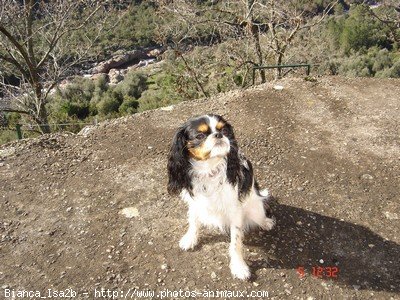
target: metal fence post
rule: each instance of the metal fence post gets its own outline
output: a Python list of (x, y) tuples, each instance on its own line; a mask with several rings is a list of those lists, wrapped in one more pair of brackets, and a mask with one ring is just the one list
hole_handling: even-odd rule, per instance
[(21, 124), (16, 124), (16, 130), (18, 139), (21, 140), (22, 138)]

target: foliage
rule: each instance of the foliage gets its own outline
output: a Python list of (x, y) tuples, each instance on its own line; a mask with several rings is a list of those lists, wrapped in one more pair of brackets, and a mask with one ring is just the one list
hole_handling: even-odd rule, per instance
[[(89, 122), (94, 118), (104, 119), (138, 112), (251, 85), (251, 68), (262, 61), (265, 65), (277, 63), (277, 53), (284, 49), (285, 55), (280, 58), (282, 64), (307, 62), (318, 65), (313, 69), (320, 74), (352, 76), (400, 77), (399, 27), (398, 12), (391, 6), (382, 6), (373, 9), (362, 1), (341, 1), (324, 21), (315, 23), (330, 0), (302, 1), (298, 0), (287, 2), (288, 7), (304, 12), (296, 22), (275, 28), (277, 37), (283, 39), (279, 47), (271, 44), (271, 29), (267, 28), (270, 20), (267, 1), (258, 1), (254, 8), (252, 19), (242, 19), (246, 12), (246, 2), (224, 1), (198, 1), (194, 4), (190, 1), (180, 0), (174, 2), (183, 4), (178, 14), (170, 9), (169, 1), (117, 1), (107, 5), (107, 19), (103, 13), (94, 14), (89, 22), (61, 39), (56, 58), (50, 57), (44, 66), (50, 70), (59, 64), (78, 61), (81, 54), (76, 51), (79, 46), (93, 41), (85, 54), (86, 60), (80, 62), (78, 68), (68, 70), (67, 75), (92, 67), (92, 63), (107, 58), (117, 50), (124, 51), (159, 44), (172, 47), (163, 54), (161, 67), (148, 67), (139, 72), (131, 71), (126, 74), (124, 80), (116, 85), (109, 84), (106, 74), (90, 79), (79, 77), (49, 93), (45, 102), (49, 123)], [(0, 66), (0, 71), (6, 83), (19, 84), (20, 77), (15, 77), (16, 69), (7, 64)], [(44, 55), (48, 40), (38, 36), (35, 41), (35, 48), (40, 55)], [(289, 43), (283, 41), (298, 20), (304, 28), (293, 36)], [(85, 18), (89, 11), (70, 16), (73, 23), (79, 25), (79, 18)], [(29, 103), (26, 107), (34, 110), (34, 105), (28, 102), (33, 93), (24, 93), (20, 100)], [(34, 29), (46, 24), (48, 18), (36, 18), (34, 22)], [(255, 48), (255, 37), (262, 50), (262, 60)], [(273, 78), (273, 71), (267, 71), (268, 80)], [(20, 19), (16, 26), (24, 26)], [(0, 49), (0, 55), (5, 55), (4, 49)], [(289, 11), (280, 15), (285, 16), (293, 12)], [(18, 115), (21, 121), (25, 116)], [(310, 23), (319, 25), (309, 27)], [(99, 26), (108, 30), (99, 30)], [(259, 35), (254, 35), (255, 28)], [(47, 84), (42, 86), (44, 91)]]
[(126, 95), (132, 97), (136, 99), (140, 98), (141, 94), (147, 89), (147, 77), (145, 74), (137, 72), (128, 72), (123, 81), (117, 85), (116, 90), (120, 92), (122, 93), (120, 94)]
[(369, 13), (370, 8), (365, 5), (357, 5), (350, 8), (349, 17), (346, 18), (344, 22), (339, 41), (342, 50), (347, 54), (352, 50), (358, 51), (362, 48), (368, 48), (374, 46), (378, 46), (383, 47), (388, 46), (386, 31), (383, 28), (382, 24), (378, 23)]
[(351, 76), (386, 77), (399, 77), (397, 65), (400, 54), (395, 41), (389, 38), (388, 32), (389, 28), (383, 23), (374, 18), (371, 12), (371, 8), (365, 5), (352, 5), (349, 11), (344, 14), (330, 16), (317, 30), (313, 30), (303, 34), (294, 42), (295, 46), (290, 49), (289, 53), (293, 60), (299, 62), (305, 62), (318, 63), (317, 72), (325, 74)]
[(55, 94), (51, 96), (51, 100), (48, 106), (51, 121), (55, 123), (64, 123), (88, 120), (98, 115), (101, 119), (136, 113), (139, 106), (139, 99), (144, 91), (148, 89), (147, 76), (139, 72), (128, 72), (123, 81), (114, 86), (108, 84), (106, 76), (99, 76), (96, 80), (77, 77), (64, 87), (57, 90)]
[[(138, 4), (130, 4), (126, 9), (120, 10), (110, 10), (108, 17), (108, 22), (113, 24), (113, 29), (103, 32), (96, 47), (97, 51), (102, 58), (120, 49), (130, 49), (139, 46), (146, 47), (156, 45), (154, 40), (156, 35), (156, 24), (158, 22), (154, 3), (145, 1)], [(78, 35), (83, 36), (88, 33), (82, 30)], [(89, 33), (94, 34), (93, 28), (89, 28)]]
[(2, 129), (0, 127), (0, 145), (13, 141), (17, 139), (16, 132), (15, 130), (7, 129), (8, 130)]
[[(97, 40), (97, 35), (90, 37), (86, 35), (82, 36), (78, 34), (78, 39), (70, 39), (84, 28), (93, 19), (101, 20), (104, 16), (104, 2), (99, 0), (94, 3), (90, 1), (22, 1), (3, 0), (1, 5), (0, 16), (0, 77), (7, 76), (11, 74), (15, 77), (16, 84), (12, 85), (7, 84), (7, 80), (0, 80), (0, 88), (3, 94), (7, 94), (23, 112), (39, 125), (41, 132), (46, 133), (51, 132), (48, 123), (48, 113), (46, 109), (49, 94), (54, 86), (64, 79), (80, 64), (88, 58), (91, 49)], [(98, 32), (104, 29), (100, 21), (93, 30)]]
[(123, 101), (123, 97), (122, 93), (110, 88), (104, 95), (100, 101), (96, 105), (98, 113), (101, 116), (116, 116), (120, 106), (121, 105)]
[(123, 101), (118, 110), (119, 110), (120, 114), (124, 115), (136, 113), (138, 109), (139, 105), (139, 101), (131, 96), (126, 95), (123, 97)]

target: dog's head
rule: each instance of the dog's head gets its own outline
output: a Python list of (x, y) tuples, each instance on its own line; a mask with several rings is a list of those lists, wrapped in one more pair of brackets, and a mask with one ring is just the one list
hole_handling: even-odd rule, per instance
[(224, 157), (230, 152), (230, 139), (234, 139), (234, 136), (232, 128), (221, 116), (214, 115), (212, 116), (203, 116), (190, 120), (186, 125), (184, 130), (185, 132), (185, 146), (187, 149), (190, 157), (195, 160), (205, 160), (216, 157)]
[(203, 115), (189, 120), (179, 128), (174, 137), (170, 152), (168, 164), (169, 181), (168, 190), (171, 193), (177, 193), (186, 187), (190, 192), (191, 186), (191, 180), (189, 172), (193, 161), (205, 161), (218, 158), (226, 159), (228, 163), (228, 170), (236, 170), (227, 178), (231, 181), (235, 181), (236, 174), (234, 174), (239, 168), (237, 144), (232, 127), (222, 116), (216, 115)]

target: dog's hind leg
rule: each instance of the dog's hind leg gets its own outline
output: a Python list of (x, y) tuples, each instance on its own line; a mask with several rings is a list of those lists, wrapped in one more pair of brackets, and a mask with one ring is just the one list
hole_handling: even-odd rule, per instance
[(258, 226), (265, 230), (271, 230), (275, 224), (275, 220), (272, 216), (272, 211), (267, 203), (268, 197), (261, 194), (254, 192), (249, 195), (244, 204), (245, 224), (245, 228), (248, 229)]

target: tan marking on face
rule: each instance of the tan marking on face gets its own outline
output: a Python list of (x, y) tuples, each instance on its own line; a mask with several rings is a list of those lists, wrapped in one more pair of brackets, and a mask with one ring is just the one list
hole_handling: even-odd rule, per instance
[(188, 142), (188, 150), (191, 157), (197, 160), (204, 160), (208, 159), (210, 155), (210, 151), (205, 149), (204, 145), (202, 144), (197, 147), (193, 148), (191, 148), (191, 144), (192, 143)]
[(197, 129), (199, 132), (205, 133), (209, 130), (209, 126), (207, 124), (203, 123), (199, 125)]
[(225, 123), (221, 121), (219, 121), (216, 126), (216, 129), (220, 130), (224, 127)]

